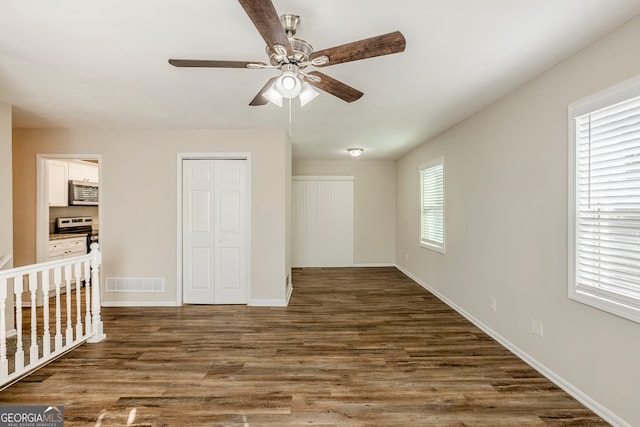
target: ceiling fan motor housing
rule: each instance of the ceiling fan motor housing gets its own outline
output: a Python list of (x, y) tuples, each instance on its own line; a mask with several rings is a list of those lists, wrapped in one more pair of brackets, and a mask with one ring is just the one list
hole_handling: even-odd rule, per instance
[[(296, 34), (297, 28), (300, 22), (300, 18), (298, 15), (287, 14), (280, 16), (280, 21), (288, 37), (289, 42), (293, 51), (293, 55), (287, 57), (287, 56), (274, 51), (270, 46), (267, 46), (265, 50), (270, 59), (270, 64), (276, 66), (290, 62), (297, 64), (303, 63), (308, 61), (310, 56), (313, 51), (313, 47), (310, 44), (303, 40), (293, 37)], [(305, 66), (299, 67), (301, 68), (307, 67)]]

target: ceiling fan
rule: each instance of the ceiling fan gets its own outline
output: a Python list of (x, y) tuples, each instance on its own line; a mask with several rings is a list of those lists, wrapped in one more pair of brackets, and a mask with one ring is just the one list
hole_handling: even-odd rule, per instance
[(169, 59), (171, 65), (178, 67), (241, 68), (258, 69), (279, 69), (281, 75), (270, 79), (249, 104), (253, 106), (265, 105), (272, 102), (282, 107), (282, 99), (299, 97), (302, 106), (318, 95), (312, 86), (335, 96), (347, 102), (354, 102), (362, 96), (362, 92), (318, 71), (304, 72), (308, 66), (322, 67), (401, 52), (406, 48), (406, 41), (403, 35), (398, 31), (314, 52), (311, 45), (303, 40), (294, 37), (300, 20), (299, 16), (288, 14), (279, 17), (271, 0), (238, 0), (266, 43), (266, 52), (269, 57), (270, 65), (257, 61)]

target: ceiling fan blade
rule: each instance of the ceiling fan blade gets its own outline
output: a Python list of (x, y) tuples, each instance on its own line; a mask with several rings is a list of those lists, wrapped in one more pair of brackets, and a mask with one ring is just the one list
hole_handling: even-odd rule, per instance
[(275, 81), (278, 77), (273, 77), (268, 81), (249, 104), (251, 106), (258, 106), (265, 105), (269, 103), (269, 100), (263, 96), (263, 93), (267, 91), (267, 90)]
[(180, 59), (169, 59), (168, 62), (172, 65), (178, 67), (195, 67), (218, 68), (249, 68), (248, 65), (254, 65), (267, 66), (263, 62), (257, 61), (252, 62), (244, 61), (211, 60), (202, 60)]
[(310, 61), (321, 56), (326, 56), (329, 60), (326, 64), (318, 65), (320, 67), (332, 65), (380, 56), (401, 52), (405, 50), (406, 44), (406, 40), (400, 31), (390, 33), (370, 38), (314, 52), (310, 56)]
[(293, 51), (286, 33), (284, 30), (274, 6), (271, 0), (239, 0), (239, 2), (259, 32), (266, 43), (272, 50), (276, 51), (273, 47), (277, 45), (283, 46), (287, 52), (287, 56), (293, 55)]
[(309, 84), (335, 96), (349, 103), (354, 102), (364, 95), (364, 93), (345, 84), (335, 79), (317, 71), (313, 71), (307, 74), (321, 78), (320, 81), (314, 81), (310, 79), (305, 79)]

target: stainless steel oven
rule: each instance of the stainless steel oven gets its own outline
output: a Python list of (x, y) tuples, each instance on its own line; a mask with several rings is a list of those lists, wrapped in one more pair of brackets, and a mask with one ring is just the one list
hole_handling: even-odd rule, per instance
[(87, 249), (89, 252), (91, 243), (99, 243), (99, 234), (97, 224), (94, 224), (92, 217), (61, 217), (56, 219), (56, 233), (63, 234), (87, 234)]

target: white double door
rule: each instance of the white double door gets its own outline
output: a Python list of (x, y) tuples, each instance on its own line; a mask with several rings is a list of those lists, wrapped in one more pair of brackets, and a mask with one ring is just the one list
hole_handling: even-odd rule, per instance
[(183, 167), (183, 302), (189, 304), (246, 304), (248, 296), (248, 234), (246, 160), (212, 160), (204, 159), (192, 160), (184, 159)]

